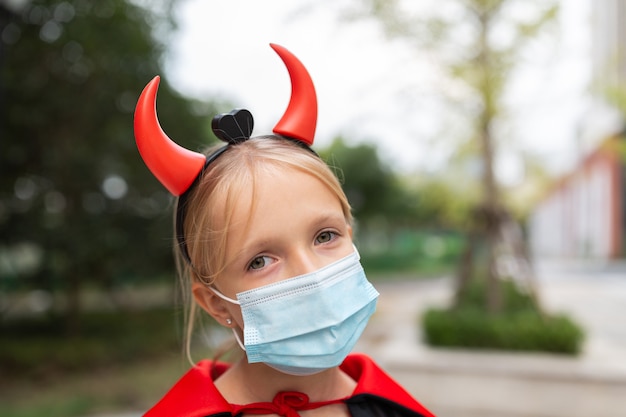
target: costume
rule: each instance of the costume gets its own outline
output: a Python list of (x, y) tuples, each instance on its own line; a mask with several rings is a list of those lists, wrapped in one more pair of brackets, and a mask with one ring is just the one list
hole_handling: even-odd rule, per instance
[[(435, 417), (394, 381), (367, 356), (362, 354), (350, 354), (341, 366), (342, 370), (357, 381), (357, 387), (349, 398), (343, 400), (346, 404), (352, 417)], [(179, 380), (174, 386), (144, 417), (233, 417), (242, 414), (236, 414), (236, 407), (228, 403), (217, 390), (210, 375), (212, 362), (206, 360), (200, 362)], [(221, 374), (228, 369), (228, 365), (220, 363), (216, 367), (216, 373)]]
[[(251, 361), (264, 363), (287, 374), (298, 375), (336, 367), (353, 347), (373, 310), (378, 294), (367, 280), (357, 259), (349, 255), (317, 270), (237, 294), (237, 300), (225, 299), (241, 306), (244, 323), (244, 347)], [(203, 360), (184, 376), (144, 417), (230, 417), (246, 414), (276, 414), (287, 417), (297, 417), (301, 411), (322, 407), (330, 404), (345, 403), (353, 417), (429, 417), (434, 416), (414, 399), (366, 356), (353, 354), (348, 356), (340, 366), (342, 370), (358, 383), (351, 396), (322, 402), (310, 402), (306, 394), (295, 392), (278, 392), (272, 402), (237, 405), (229, 404), (215, 387), (211, 373), (221, 374), (227, 370), (227, 365)], [(213, 161), (249, 140), (253, 129), (253, 118), (249, 111), (241, 109), (215, 116), (212, 121), (212, 131), (226, 144), (209, 155), (188, 150), (178, 145), (167, 136), (159, 124), (156, 112), (156, 99), (159, 77), (155, 77), (145, 88), (140, 97), (135, 112), (135, 135), (139, 151), (146, 165), (171, 194), (178, 197), (175, 220), (176, 239), (184, 260), (194, 269), (187, 247), (184, 227), (189, 197), (201, 177), (212, 171), (208, 167)], [(285, 114), (273, 129), (274, 136), (260, 136), (257, 140), (286, 140), (317, 155), (312, 148), (317, 119), (317, 100), (314, 85), (304, 65), (291, 53), (279, 45), (270, 44), (286, 65), (290, 76), (292, 88), (291, 98)], [(303, 322), (288, 307), (316, 311), (315, 319)], [(344, 297), (336, 303), (326, 301), (337, 295)]]

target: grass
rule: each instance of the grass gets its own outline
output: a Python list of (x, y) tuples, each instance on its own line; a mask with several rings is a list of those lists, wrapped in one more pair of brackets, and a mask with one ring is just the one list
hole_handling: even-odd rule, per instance
[(48, 417), (74, 417), (112, 412), (126, 412), (130, 410), (145, 411), (158, 400), (189, 366), (188, 362), (179, 354), (172, 353), (150, 360), (137, 361), (123, 366), (104, 367), (93, 370), (86, 369), (81, 372), (60, 374), (43, 380), (27, 379), (15, 379), (9, 384), (4, 384), (0, 393), (0, 414), (4, 417), (36, 417), (44, 415)]
[(0, 324), (3, 338), (0, 348), (0, 371), (5, 375), (11, 375), (15, 378), (45, 378), (49, 374), (74, 372), (90, 368), (97, 368), (131, 363), (138, 357), (157, 357), (165, 352), (180, 351), (180, 326), (176, 324), (175, 312), (169, 308), (161, 308), (139, 311), (126, 311), (85, 313), (81, 316), (80, 329), (69, 333), (65, 326), (65, 320), (62, 316), (50, 315), (24, 318)]
[[(44, 415), (48, 417), (75, 417), (108, 412), (135, 410), (144, 411), (156, 402), (190, 365), (182, 352), (180, 341), (181, 326), (178, 320), (179, 313), (170, 308), (155, 308), (146, 310), (84, 313), (81, 320), (81, 332), (71, 337), (66, 335), (62, 320), (57, 316), (32, 317), (0, 323), (0, 375), (0, 417), (31, 417)], [(211, 357), (209, 350), (198, 343), (194, 347), (194, 357)]]

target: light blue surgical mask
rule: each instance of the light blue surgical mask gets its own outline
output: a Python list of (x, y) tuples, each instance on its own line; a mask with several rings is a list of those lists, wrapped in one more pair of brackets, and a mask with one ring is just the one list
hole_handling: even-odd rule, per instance
[(282, 372), (293, 375), (310, 375), (340, 365), (353, 348), (375, 310), (378, 293), (365, 276), (356, 248), (355, 252), (314, 272), (277, 282), (237, 294), (237, 301), (229, 298), (212, 288), (218, 296), (241, 307), (244, 323), (244, 340), (242, 344), (237, 332), (233, 330), (240, 345), (246, 352), (249, 363), (264, 363)]

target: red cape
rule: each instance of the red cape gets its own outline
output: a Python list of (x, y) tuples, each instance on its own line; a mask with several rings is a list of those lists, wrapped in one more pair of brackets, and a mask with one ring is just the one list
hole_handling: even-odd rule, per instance
[[(143, 417), (200, 417), (216, 415), (231, 415), (233, 408), (222, 396), (215, 386), (211, 377), (211, 361), (205, 359), (188, 371), (154, 407), (146, 413)], [(357, 386), (353, 393), (352, 397), (361, 395), (378, 397), (397, 404), (403, 407), (416, 412), (425, 417), (435, 417), (400, 386), (367, 356), (362, 354), (350, 354), (340, 368), (357, 382)], [(218, 363), (214, 368), (219, 376), (228, 368), (228, 364)]]

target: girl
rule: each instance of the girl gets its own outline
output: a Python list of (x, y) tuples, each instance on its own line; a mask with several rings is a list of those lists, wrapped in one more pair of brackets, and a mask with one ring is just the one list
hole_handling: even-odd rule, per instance
[(315, 417), (320, 416), (433, 416), (365, 355), (350, 353), (375, 308), (378, 293), (367, 280), (352, 242), (350, 206), (334, 174), (311, 148), (317, 120), (317, 101), (311, 77), (298, 59), (281, 46), (271, 44), (288, 68), (292, 84), (292, 96), (285, 114), (273, 130), (275, 135), (250, 138), (253, 126), (252, 115), (245, 109), (214, 117), (212, 124), (213, 132), (227, 144), (200, 154), (177, 146), (160, 128), (156, 114), (156, 95), (159, 79), (152, 80), (141, 94), (135, 114), (135, 134), (139, 151), (150, 170), (171, 193), (178, 197), (175, 221), (181, 279), (187, 289), (190, 308), (187, 339), (192, 335), (194, 311), (198, 306), (223, 326), (230, 328), (244, 353), (241, 361), (231, 364), (205, 360), (198, 363), (147, 413), (146, 417), (245, 416), (254, 415)]

